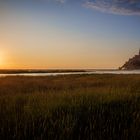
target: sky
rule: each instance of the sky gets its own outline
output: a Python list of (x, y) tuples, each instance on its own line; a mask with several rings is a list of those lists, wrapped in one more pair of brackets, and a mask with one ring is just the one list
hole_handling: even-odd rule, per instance
[(104, 69), (117, 68), (123, 65), (129, 58), (138, 53), (140, 46), (140, 0), (1, 0), (0, 3), (0, 69), (21, 69), (25, 68), (34, 69), (82, 69)]

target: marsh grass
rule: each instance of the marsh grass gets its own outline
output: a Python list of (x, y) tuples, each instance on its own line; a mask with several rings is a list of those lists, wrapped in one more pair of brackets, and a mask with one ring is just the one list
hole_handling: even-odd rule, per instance
[(66, 75), (68, 76), (44, 77), (6, 77), (0, 78), (0, 139), (3, 140), (56, 140), (112, 140), (140, 140), (140, 75)]

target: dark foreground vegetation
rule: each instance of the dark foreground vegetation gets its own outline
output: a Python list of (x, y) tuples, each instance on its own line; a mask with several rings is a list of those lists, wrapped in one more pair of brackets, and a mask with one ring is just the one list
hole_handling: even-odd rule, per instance
[(44, 77), (4, 77), (0, 78), (0, 140), (139, 140), (140, 138), (140, 75), (66, 75), (68, 76)]

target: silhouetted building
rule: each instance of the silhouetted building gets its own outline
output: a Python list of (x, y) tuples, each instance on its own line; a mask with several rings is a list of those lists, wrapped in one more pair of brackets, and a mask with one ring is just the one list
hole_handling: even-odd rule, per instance
[(140, 51), (139, 49), (139, 54), (134, 56), (135, 57), (131, 58), (126, 62), (125, 63), (122, 67), (118, 68), (122, 70), (122, 69), (129, 70), (131, 70), (140, 69)]

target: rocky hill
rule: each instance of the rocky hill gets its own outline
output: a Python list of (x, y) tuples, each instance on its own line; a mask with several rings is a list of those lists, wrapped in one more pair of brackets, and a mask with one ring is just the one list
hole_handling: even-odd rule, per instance
[(133, 70), (137, 69), (135, 70), (140, 69), (140, 52), (139, 50), (139, 54), (134, 56), (135, 57), (131, 58), (126, 62), (125, 63), (122, 67), (118, 68), (120, 69), (123, 70), (121, 69), (129, 70)]

